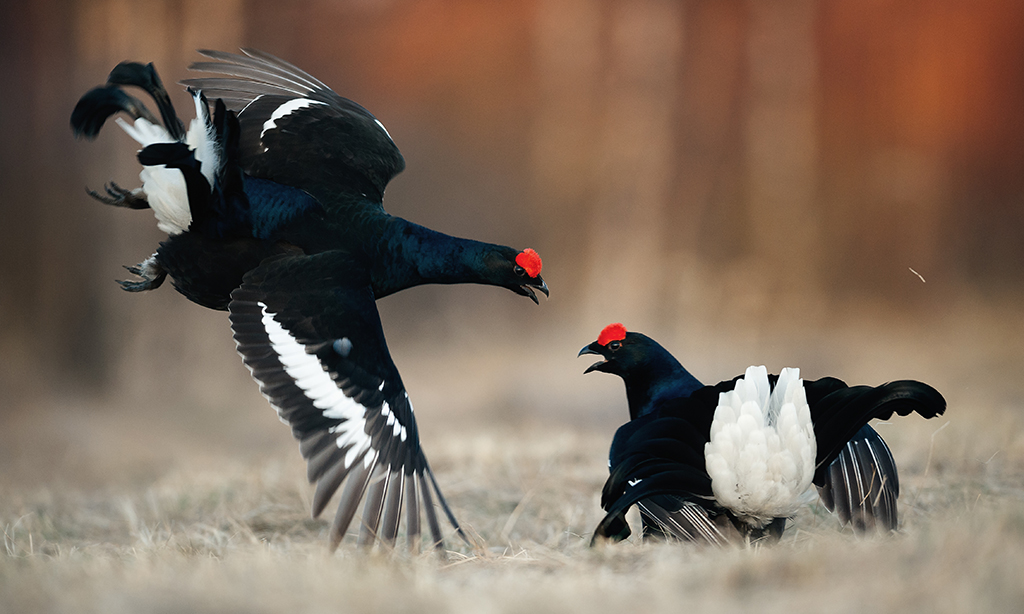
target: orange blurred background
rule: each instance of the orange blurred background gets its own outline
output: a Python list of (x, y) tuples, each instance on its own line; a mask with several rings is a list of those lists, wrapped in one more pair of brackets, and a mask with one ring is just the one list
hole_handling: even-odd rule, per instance
[(513, 0), (272, 0), (38, 0), (7, 6), (0, 28), (0, 399), (0, 464), (31, 475), (36, 456), (57, 457), (65, 470), (94, 453), (75, 449), (87, 438), (123, 451), (125, 437), (103, 438), (101, 425), (130, 424), (139, 457), (151, 458), (165, 428), (209, 448), (226, 441), (249, 451), (286, 438), (234, 353), (225, 315), (190, 305), (167, 285), (154, 292), (128, 296), (112, 280), (128, 276), (119, 266), (143, 261), (162, 239), (150, 214), (103, 207), (83, 192), (112, 179), (129, 188), (138, 185), (133, 142), (110, 125), (94, 143), (74, 140), (68, 120), (76, 100), (121, 60), (153, 61), (183, 112), (192, 106), (177, 82), (200, 48), (255, 47), (285, 58), (374, 112), (405, 154), (408, 169), (393, 181), (384, 202), (389, 211), (444, 232), (539, 250), (553, 296), (539, 306), (493, 288), (417, 288), (379, 303), (393, 354), (421, 414), (485, 420), (593, 420), (612, 427), (625, 418), (619, 383), (582, 375), (576, 352), (612, 320), (657, 336), (706, 382), (733, 376), (751, 363), (803, 364), (809, 377), (928, 378), (954, 400), (998, 384), (993, 403), (1020, 409), (1024, 283), (1024, 4), (1014, 0), (661, 1)]

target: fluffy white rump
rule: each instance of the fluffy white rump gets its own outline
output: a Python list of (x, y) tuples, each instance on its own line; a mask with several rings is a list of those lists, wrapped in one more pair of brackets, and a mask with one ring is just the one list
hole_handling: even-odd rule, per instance
[(813, 477), (816, 454), (816, 442), (803, 383), (796, 368), (783, 368), (774, 391), (770, 389), (766, 367), (751, 365), (732, 391), (721, 394), (711, 427), (710, 440), (705, 449), (706, 468), (712, 480), (712, 489), (717, 500), (744, 521), (758, 528), (765, 526), (775, 518), (793, 516), (801, 504), (801, 496), (809, 487)]

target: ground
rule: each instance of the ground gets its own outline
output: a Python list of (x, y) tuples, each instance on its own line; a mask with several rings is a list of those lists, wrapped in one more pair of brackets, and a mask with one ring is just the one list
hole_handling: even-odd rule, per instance
[(820, 506), (811, 505), (794, 520), (781, 543), (773, 547), (720, 549), (630, 542), (589, 549), (590, 533), (600, 517), (598, 494), (603, 478), (604, 437), (596, 433), (526, 428), (514, 433), (461, 432), (435, 442), (432, 452), (439, 479), (459, 516), (487, 547), (476, 552), (451, 539), (446, 560), (431, 553), (363, 553), (347, 543), (334, 556), (326, 551), (326, 522), (308, 519), (309, 492), (297, 454), (286, 445), (255, 466), (186, 467), (165, 473), (149, 484), (133, 478), (96, 488), (7, 488), (0, 506), (5, 545), (0, 561), (0, 610), (14, 612), (96, 612), (463, 611), (490, 612), (683, 610), (698, 607), (729, 611), (1020, 611), (1024, 604), (1024, 494), (1019, 475), (1004, 475), (997, 456), (980, 463), (930, 444), (954, 434), (923, 423), (899, 440), (903, 468), (902, 527), (898, 534), (862, 538), (842, 529)]
[[(832, 366), (854, 383), (913, 375), (936, 385), (951, 403), (947, 415), (928, 421), (913, 416), (875, 425), (892, 447), (901, 472), (901, 529), (895, 535), (855, 536), (813, 501), (792, 520), (782, 542), (773, 546), (724, 548), (643, 544), (636, 540), (589, 548), (591, 534), (601, 515), (598, 496), (607, 473), (605, 457), (614, 428), (626, 417), (620, 381), (602, 374), (582, 376), (586, 361), (574, 362), (575, 351), (591, 339), (550, 339), (552, 346), (570, 348), (537, 365), (535, 377), (508, 376), (522, 356), (475, 361), (472, 344), (461, 348), (464, 363), (430, 361), (433, 342), (424, 349), (392, 344), (418, 409), (425, 449), (456, 515), (483, 546), (475, 551), (450, 536), (447, 555), (362, 552), (347, 539), (336, 553), (326, 551), (327, 520), (307, 516), (312, 493), (295, 445), (226, 348), (224, 377), (244, 388), (241, 398), (228, 400), (204, 391), (143, 404), (152, 390), (91, 399), (51, 394), (35, 413), (9, 417), (0, 436), (0, 529), (0, 612), (414, 612), (717, 611), (740, 612), (1024, 612), (1024, 416), (1015, 372), (1020, 350), (958, 346), (961, 333), (945, 332), (923, 348), (887, 330), (860, 336), (860, 348)], [(472, 375), (496, 371), (497, 381), (533, 379), (538, 394), (505, 394)], [(439, 411), (457, 381), (480, 384), (460, 388), (464, 402)], [(858, 335), (839, 330), (818, 353)], [(981, 344), (1010, 335), (1019, 324), (981, 337)], [(710, 371), (732, 361), (707, 352)], [(497, 390), (503, 404), (479, 405)]]

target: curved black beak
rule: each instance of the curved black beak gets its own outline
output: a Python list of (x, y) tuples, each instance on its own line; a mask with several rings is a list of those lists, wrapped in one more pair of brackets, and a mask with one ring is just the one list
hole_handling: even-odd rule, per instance
[(547, 284), (541, 277), (537, 277), (536, 280), (529, 283), (523, 284), (518, 287), (518, 292), (523, 295), (528, 297), (536, 303), (534, 304), (539, 304), (539, 300), (534, 290), (535, 289), (541, 292), (546, 296), (549, 297), (549, 290)]
[[(604, 357), (601, 351), (600, 351), (594, 347), (598, 343), (594, 342), (582, 348), (578, 354), (578, 357), (588, 354), (598, 355)], [(603, 365), (607, 364), (607, 360), (601, 360), (589, 366), (583, 373), (586, 374), (596, 370), (600, 370)]]

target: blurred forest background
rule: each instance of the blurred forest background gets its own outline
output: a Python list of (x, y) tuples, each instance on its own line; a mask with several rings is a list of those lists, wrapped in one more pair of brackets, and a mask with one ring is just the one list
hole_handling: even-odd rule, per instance
[(1024, 349), (1024, 4), (1016, 0), (858, 0), (761, 2), (753, 0), (350, 0), (35, 0), (5, 4), (0, 29), (0, 465), (7, 479), (103, 480), (114, 467), (142, 477), (189, 456), (228, 454), (256, 459), (266, 447), (294, 447), (236, 357), (226, 315), (190, 304), (167, 285), (152, 293), (126, 295), (113, 281), (128, 276), (120, 267), (146, 259), (161, 238), (151, 214), (106, 208), (84, 194), (112, 179), (129, 188), (138, 185), (134, 142), (110, 124), (94, 143), (74, 140), (68, 118), (77, 99), (124, 59), (154, 62), (183, 116), (190, 113), (189, 97), (176, 85), (199, 48), (255, 47), (287, 59), (369, 109), (388, 127), (408, 162), (384, 198), (388, 211), (444, 232), (539, 250), (552, 295), (539, 306), (494, 288), (417, 288), (379, 303), (391, 349), (421, 416), (424, 439), (460, 422), (594, 424), (607, 436), (626, 416), (620, 382), (582, 374), (576, 352), (613, 320), (657, 337), (706, 382), (734, 376), (751, 363), (802, 366), (807, 378), (831, 374), (864, 384), (911, 377), (933, 382), (955, 404), (969, 396), (1019, 416)]

